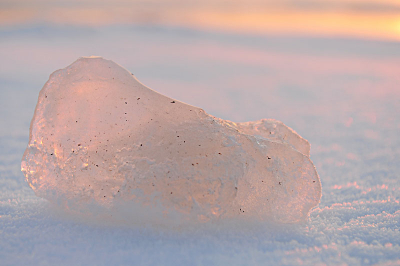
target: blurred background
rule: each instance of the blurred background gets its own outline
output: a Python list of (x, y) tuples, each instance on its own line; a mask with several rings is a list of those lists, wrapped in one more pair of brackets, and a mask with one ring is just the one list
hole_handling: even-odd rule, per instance
[(325, 36), (342, 36), (368, 38), (380, 38), (388, 40), (399, 40), (400, 32), (400, 23), (399, 19), (400, 5), (398, 0), (284, 0), (280, 1), (272, 0), (226, 0), (204, 1), (194, 0), (190, 1), (178, 0), (118, 0), (114, 1), (100, 0), (71, 0), (67, 1), (35, 0), (3, 0), (1, 22), (4, 26), (11, 26), (29, 24), (41, 24), (85, 26), (134, 25), (152, 25), (180, 27), (193, 29), (252, 34), (303, 34)]
[[(97, 55), (112, 60), (126, 68), (147, 86), (170, 97), (203, 108), (210, 114), (233, 121), (244, 121), (273, 118), (283, 122), (294, 129), (311, 143), (311, 157), (321, 178), (323, 194), (320, 206), (312, 211), (306, 230), (283, 236), (277, 240), (282, 245), (276, 245), (272, 242), (246, 241), (245, 256), (236, 259), (244, 259), (252, 254), (255, 259), (266, 259), (289, 265), (305, 263), (368, 265), (385, 261), (400, 263), (399, 203), (400, 195), (400, 62), (400, 2), (396, 0), (213, 0), (194, 1), (172, 0), (129, 1), (83, 0), (0, 0), (0, 189), (0, 223), (5, 233), (15, 230), (15, 220), (20, 221), (17, 230), (30, 236), (32, 246), (19, 241), (21, 257), (49, 259), (50, 253), (35, 248), (39, 233), (31, 230), (32, 216), (42, 216), (32, 206), (45, 206), (34, 195), (25, 182), (19, 164), (28, 140), (29, 126), (40, 90), (52, 72), (65, 67), (81, 56)], [(51, 229), (47, 241), (58, 233), (64, 240), (72, 234), (89, 234), (80, 227), (64, 226), (63, 231), (49, 218), (38, 218), (37, 226)], [(102, 248), (117, 243), (111, 232), (108, 236), (97, 235), (98, 244), (85, 242), (93, 252), (102, 251), (91, 259), (107, 263), (109, 253)], [(223, 248), (216, 239), (208, 249), (201, 245), (204, 254), (218, 254), (229, 261), (228, 249), (240, 247), (243, 240), (232, 240)], [(157, 257), (150, 248), (138, 245), (134, 248), (152, 259), (177, 259), (167, 252)], [(196, 259), (196, 244), (181, 250), (181, 243), (169, 249), (184, 257), (189, 253)], [(69, 252), (76, 243), (64, 242), (64, 249), (54, 250), (53, 262)], [(12, 245), (5, 245), (0, 254), (9, 258), (16, 253)], [(131, 259), (128, 250), (134, 245), (126, 239), (126, 251), (121, 258)], [(11, 236), (3, 235), (2, 243), (9, 243)], [(77, 247), (74, 252), (84, 256)]]

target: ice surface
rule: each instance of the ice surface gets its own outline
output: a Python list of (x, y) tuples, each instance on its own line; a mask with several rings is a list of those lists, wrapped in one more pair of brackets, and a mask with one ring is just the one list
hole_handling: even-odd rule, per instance
[(217, 219), (240, 217), (244, 219), (290, 223), (299, 222), (306, 218), (310, 209), (319, 203), (321, 195), (321, 184), (313, 163), (309, 159), (310, 144), (283, 123), (271, 119), (242, 123), (236, 123), (220, 119), (208, 114), (201, 109), (164, 96), (144, 86), (129, 72), (114, 62), (97, 57), (85, 57), (79, 59), (68, 67), (54, 72), (40, 93), (34, 116), (31, 123), (29, 144), (24, 154), (21, 166), (27, 181), (38, 196), (71, 209), (84, 210), (112, 210), (113, 215), (124, 212), (124, 218), (136, 222), (165, 222), (206, 221)]

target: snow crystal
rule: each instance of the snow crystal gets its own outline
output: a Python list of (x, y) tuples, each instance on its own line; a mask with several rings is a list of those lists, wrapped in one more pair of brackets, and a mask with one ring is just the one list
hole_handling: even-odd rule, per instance
[(111, 211), (114, 215), (118, 213), (133, 223), (140, 222), (163, 223), (169, 221), (204, 221), (231, 218), (290, 223), (302, 221), (308, 216), (309, 210), (320, 202), (321, 184), (314, 166), (309, 158), (310, 144), (281, 122), (270, 119), (244, 123), (236, 123), (211, 116), (201, 109), (164, 96), (144, 86), (129, 72), (114, 62), (97, 57), (85, 57), (78, 60), (66, 68), (53, 73), (40, 93), (34, 116), (31, 123), (29, 144), (24, 154), (21, 166), (27, 181), (37, 195), (69, 209)]

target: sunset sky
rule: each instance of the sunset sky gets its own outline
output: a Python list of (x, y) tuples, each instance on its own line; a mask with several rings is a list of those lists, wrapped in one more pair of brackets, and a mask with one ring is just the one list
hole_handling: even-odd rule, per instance
[(372, 39), (395, 40), (400, 40), (400, 2), (395, 0), (339, 0), (335, 1), (301, 0), (274, 1), (270, 0), (230, 1), (219, 0), (215, 1), (183, 1), (175, 0), (129, 1), (125, 0), (109, 1), (95, 1), (91, 0), (79, 1), (52, 1), (6, 0), (0, 2), (0, 24), (2, 28), (17, 27), (22, 25), (41, 24), (52, 24), (82, 26), (133, 25), (143, 25), (174, 26), (195, 29), (254, 34), (302, 34), (316, 36), (352, 37)]

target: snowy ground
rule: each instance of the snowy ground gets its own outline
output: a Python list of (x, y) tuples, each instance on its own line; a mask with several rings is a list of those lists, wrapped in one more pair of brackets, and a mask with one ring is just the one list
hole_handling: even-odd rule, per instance
[[(400, 43), (344, 39), (272, 36), (260, 37), (195, 31), (183, 29), (148, 27), (127, 27), (119, 26), (96, 28), (34, 26), (0, 31), (0, 207), (0, 265), (264, 265), (400, 265), (400, 88)], [(202, 108), (216, 116), (235, 121), (245, 121), (266, 118), (276, 118), (293, 128), (311, 143), (311, 158), (316, 166), (323, 186), (321, 204), (311, 212), (308, 224), (252, 232), (241, 230), (212, 232), (200, 229), (196, 232), (156, 232), (139, 228), (103, 227), (68, 220), (50, 209), (46, 201), (36, 197), (25, 181), (20, 169), (20, 161), (28, 140), (29, 127), (39, 92), (51, 72), (68, 65), (82, 55), (99, 55), (117, 62), (132, 72), (141, 82), (163, 94)]]

